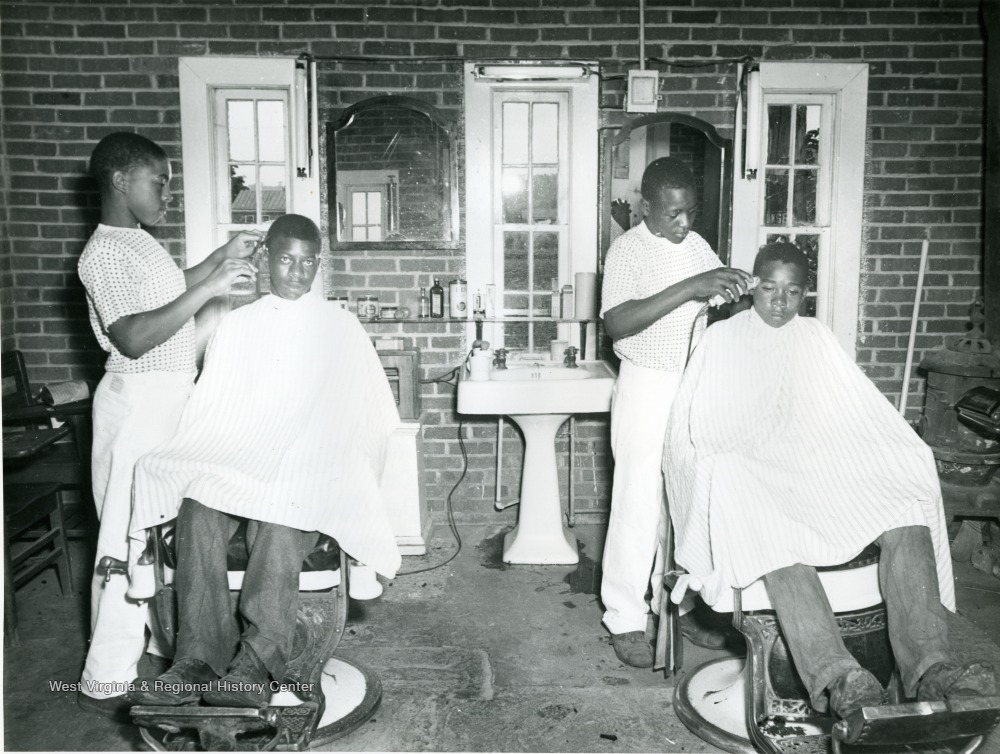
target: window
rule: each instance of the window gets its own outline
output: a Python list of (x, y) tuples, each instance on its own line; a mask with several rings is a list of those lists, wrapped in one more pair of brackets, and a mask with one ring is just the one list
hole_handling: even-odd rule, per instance
[(857, 336), (867, 80), (866, 64), (804, 63), (760, 63), (762, 104), (759, 123), (747, 123), (746, 139), (757, 138), (761, 158), (757, 178), (749, 181), (742, 173), (740, 158), (735, 159), (733, 202), (732, 265), (749, 270), (760, 246), (775, 240), (790, 241), (805, 251), (810, 261), (809, 292), (801, 313), (817, 317), (830, 326), (847, 352), (854, 356)]
[(496, 285), (495, 315), (505, 321), (487, 325), (483, 335), (493, 346), (548, 354), (550, 341), (557, 338), (579, 347), (580, 327), (552, 320), (552, 288), (574, 283), (574, 273), (597, 271), (597, 218), (594, 209), (598, 176), (598, 77), (592, 74), (565, 80), (534, 80), (531, 66), (523, 66), (507, 78), (476, 77), (474, 62), (465, 64), (466, 184), (466, 274), (471, 294)]
[(766, 150), (762, 168), (763, 180), (758, 181), (758, 189), (763, 192), (758, 244), (783, 241), (795, 244), (806, 253), (809, 260), (808, 292), (801, 313), (807, 316), (816, 316), (818, 311), (826, 314), (829, 292), (818, 295), (817, 286), (820, 259), (826, 259), (829, 253), (830, 225), (830, 122), (835, 99), (831, 96), (799, 95), (794, 97), (770, 95), (765, 98), (767, 114)]
[[(245, 228), (264, 228), (283, 213), (296, 212), (320, 223), (318, 165), (315, 147), (311, 156), (305, 146), (317, 144), (315, 91), (307, 104), (305, 88), (296, 88), (296, 60), (292, 58), (195, 57), (179, 59), (179, 73), (183, 159), (186, 265), (195, 266), (235, 233)], [(231, 303), (223, 296), (198, 313), (198, 346), (202, 346)], [(292, 155), (305, 154), (301, 162), (309, 166), (298, 175)], [(313, 286), (313, 294), (322, 296), (322, 284)], [(311, 129), (305, 123), (310, 112)]]
[[(559, 289), (559, 260), (566, 257), (568, 172), (566, 164), (566, 117), (568, 98), (566, 92), (540, 93), (510, 91), (495, 94), (494, 109), (499, 115), (498, 136), (494, 141), (494, 164), (500, 166), (493, 179), (500, 184), (494, 192), (495, 242), (504, 252), (496, 256), (497, 264), (496, 279), (502, 281), (503, 299), (502, 316), (551, 316), (552, 288)], [(531, 351), (546, 350), (550, 341), (557, 336), (556, 322), (509, 323), (505, 329), (505, 347)]]
[(214, 128), (217, 138), (216, 239), (219, 244), (243, 229), (264, 229), (276, 218), (288, 212), (288, 187), (290, 180), (290, 145), (288, 137), (288, 90), (242, 90), (220, 89), (215, 91)]

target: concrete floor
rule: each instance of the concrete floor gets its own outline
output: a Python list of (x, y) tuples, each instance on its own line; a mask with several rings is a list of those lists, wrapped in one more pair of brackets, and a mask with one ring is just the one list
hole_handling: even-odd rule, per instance
[[(602, 611), (597, 598), (604, 526), (577, 526), (582, 558), (578, 567), (506, 566), (501, 561), (502, 538), (507, 526), (461, 528), (463, 547), (458, 557), (444, 568), (396, 579), (378, 600), (352, 605), (352, 621), (339, 652), (365, 663), (381, 676), (385, 697), (374, 718), (358, 730), (326, 748), (341, 751), (445, 751), (706, 752), (717, 751), (687, 731), (670, 708), (674, 682), (657, 673), (629, 668), (616, 660), (600, 622)], [(20, 645), (4, 654), (4, 745), (7, 750), (132, 750), (143, 748), (136, 731), (78, 709), (73, 693), (49, 691), (49, 680), (77, 681), (85, 652), (85, 594), (90, 555), (76, 542), (74, 594), (62, 600), (53, 574), (44, 574), (18, 591)], [(1000, 580), (957, 563), (959, 612), (950, 619), (955, 652), (962, 658), (982, 657), (1000, 667)], [(404, 559), (404, 571), (443, 561), (456, 548), (449, 530), (438, 530), (428, 556)], [(685, 661), (688, 668), (722, 654), (685, 645)], [(995, 731), (980, 752), (1000, 753), (1000, 731)]]

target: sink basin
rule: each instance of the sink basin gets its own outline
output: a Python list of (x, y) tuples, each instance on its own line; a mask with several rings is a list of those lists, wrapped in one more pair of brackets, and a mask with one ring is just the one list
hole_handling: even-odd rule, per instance
[(557, 429), (574, 414), (609, 412), (616, 371), (605, 361), (580, 362), (575, 370), (559, 365), (514, 365), (505, 370), (492, 370), (489, 380), (475, 381), (467, 379), (464, 373), (458, 387), (457, 407), (460, 414), (505, 414), (521, 428), (525, 441), (518, 524), (504, 539), (503, 561), (507, 563), (532, 564), (574, 564), (579, 562), (576, 539), (563, 523), (555, 448)]
[(594, 413), (610, 411), (611, 392), (616, 378), (616, 371), (605, 361), (581, 361), (576, 369), (553, 365), (514, 365), (505, 370), (492, 370), (488, 381), (473, 381), (463, 378), (458, 387), (457, 411), (461, 414), (503, 414), (510, 415)]
[(490, 375), (490, 379), (496, 381), (537, 381), (560, 380), (574, 380), (591, 378), (597, 375), (585, 368), (572, 369), (567, 367), (547, 366), (515, 366), (504, 370), (493, 370)]

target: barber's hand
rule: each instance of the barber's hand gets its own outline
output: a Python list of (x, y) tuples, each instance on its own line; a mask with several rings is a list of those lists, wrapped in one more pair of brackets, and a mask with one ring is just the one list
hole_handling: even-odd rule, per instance
[(257, 268), (244, 259), (229, 258), (220, 262), (204, 281), (205, 286), (215, 296), (226, 295), (234, 282), (241, 278), (247, 278), (252, 282), (256, 280)]
[(689, 279), (694, 299), (708, 299), (719, 294), (726, 301), (735, 301), (748, 292), (753, 276), (742, 270), (731, 268), (718, 268), (696, 275)]
[(234, 236), (218, 250), (221, 256), (228, 259), (245, 259), (251, 256), (256, 250), (265, 237), (262, 232), (254, 230), (244, 230)]

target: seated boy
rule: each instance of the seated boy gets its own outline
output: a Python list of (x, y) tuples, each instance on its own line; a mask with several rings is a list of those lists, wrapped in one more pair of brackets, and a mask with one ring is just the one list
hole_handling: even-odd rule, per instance
[(818, 320), (796, 316), (807, 291), (807, 258), (795, 245), (775, 242), (762, 248), (753, 267), (761, 282), (753, 293), (753, 307), (709, 328), (692, 357), (672, 407), (664, 454), (670, 512), (676, 531), (676, 562), (690, 573), (709, 605), (717, 602), (723, 588), (744, 587), (762, 577), (795, 664), (816, 709), (844, 717), (857, 708), (881, 703), (883, 687), (846, 649), (814, 567), (844, 563), (874, 540), (881, 546), (879, 580), (887, 611), (888, 631), (906, 695), (929, 701), (957, 695), (996, 693), (992, 667), (983, 663), (956, 664), (949, 649), (945, 608), (956, 609), (940, 489), (932, 453), (840, 347), (833, 334)]
[[(268, 703), (270, 681), (282, 682), (292, 645), (298, 599), (298, 578), (303, 558), (323, 532), (337, 540), (343, 549), (391, 579), (401, 560), (381, 502), (379, 484), (387, 438), (400, 421), (387, 379), (369, 338), (355, 316), (309, 293), (319, 266), (320, 234), (312, 220), (296, 215), (284, 215), (274, 222), (264, 242), (272, 293), (225, 316), (210, 344), (203, 373), (184, 412), (176, 437), (139, 461), (136, 473), (132, 537), (144, 537), (144, 529), (177, 518), (175, 587), (178, 595), (179, 626), (174, 666), (147, 690), (133, 693), (135, 703), (168, 705), (198, 702), (224, 706), (262, 707)], [(240, 519), (249, 519), (247, 538), (250, 557), (238, 602), (239, 624), (231, 609), (226, 572), (227, 544)], [(200, 689), (222, 677), (227, 683), (211, 684), (211, 691), (173, 691), (167, 684), (195, 684)]]

